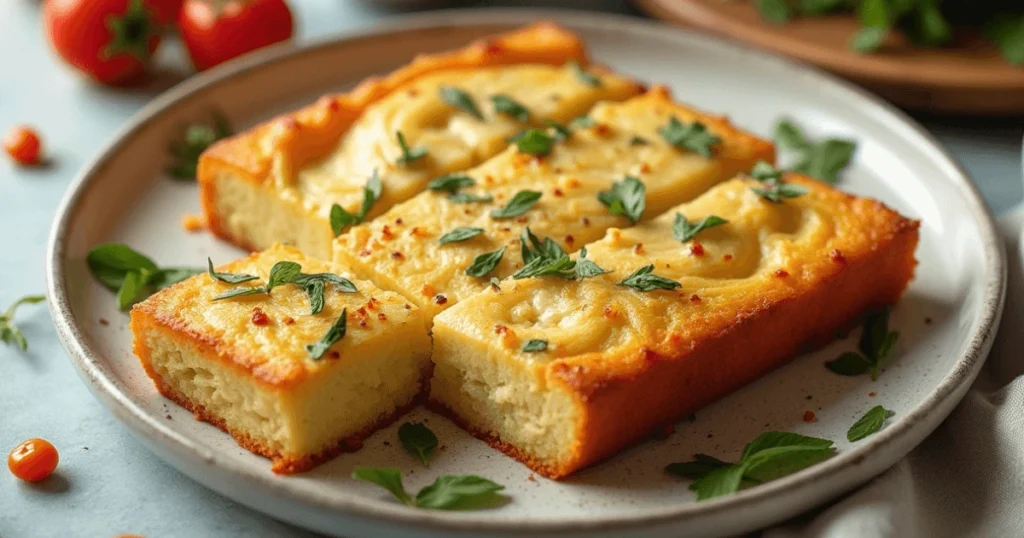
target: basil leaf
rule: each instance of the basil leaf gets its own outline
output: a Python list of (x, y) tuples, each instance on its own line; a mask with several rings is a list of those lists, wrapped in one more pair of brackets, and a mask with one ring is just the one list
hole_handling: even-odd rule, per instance
[(711, 146), (721, 143), (721, 139), (708, 131), (705, 125), (699, 122), (688, 124), (681, 123), (674, 115), (670, 119), (668, 124), (658, 129), (659, 134), (669, 143), (679, 148), (686, 149), (708, 158), (712, 156)]
[(549, 135), (542, 129), (532, 128), (513, 137), (512, 141), (516, 144), (519, 151), (525, 153), (541, 157), (545, 156), (550, 153), (555, 143), (556, 138)]
[(632, 136), (629, 141), (629, 145), (634, 146), (647, 145), (651, 144), (649, 140), (643, 137), (639, 136)]
[(577, 259), (575, 268), (576, 272), (576, 277), (581, 280), (586, 278), (590, 278), (611, 272), (600, 267), (594, 262), (586, 258), (587, 254), (586, 247), (583, 247)]
[(524, 190), (516, 193), (504, 208), (493, 210), (490, 214), (493, 219), (501, 219), (517, 217), (526, 213), (529, 209), (533, 207), (542, 196), (542, 192), (528, 190)]
[(138, 272), (145, 270), (152, 272), (158, 269), (157, 265), (151, 259), (123, 244), (117, 243), (109, 243), (92, 248), (87, 254), (86, 258), (87, 264), (93, 276), (112, 291), (118, 291), (122, 286), (124, 280), (130, 272)]
[(434, 179), (429, 183), (427, 189), (435, 191), (445, 191), (453, 194), (457, 193), (460, 189), (476, 185), (476, 181), (472, 177), (462, 174), (448, 174)]
[(775, 141), (781, 146), (786, 149), (793, 150), (802, 150), (810, 146), (801, 130), (791, 122), (783, 119), (778, 121), (774, 128), (772, 136)]
[(477, 119), (483, 121), (484, 117), (470, 95), (463, 90), (453, 87), (440, 87), (440, 94), (442, 101), (449, 105), (462, 110)]
[(457, 193), (449, 196), (448, 199), (454, 203), (488, 203), (493, 201), (493, 197), (490, 195), (476, 195), (469, 193)]
[(798, 164), (794, 166), (793, 170), (807, 175), (830, 184), (834, 184), (838, 181), (840, 172), (847, 167), (857, 148), (857, 144), (852, 141), (840, 139), (827, 139), (810, 147), (806, 150)]
[(717, 469), (732, 465), (732, 464), (704, 454), (695, 454), (693, 461), (672, 463), (666, 466), (665, 470), (670, 473), (679, 476), (695, 480), (702, 478)]
[(739, 490), (745, 470), (744, 465), (738, 464), (712, 470), (708, 474), (691, 484), (690, 489), (695, 492), (697, 501), (702, 501), (734, 493)]
[(450, 476), (446, 475), (438, 478), (430, 485), (420, 490), (417, 495), (415, 502), (418, 507), (433, 509), (465, 509), (485, 506), (494, 502), (497, 498), (496, 493), (504, 489), (504, 487), (489, 480), (478, 476), (468, 475), (460, 475)]
[(795, 198), (809, 193), (808, 188), (798, 185), (786, 183), (766, 183), (766, 187), (760, 188), (752, 188), (751, 190), (763, 198), (774, 203), (780, 203), (785, 199)]
[(325, 305), (325, 299), (324, 295), (325, 285), (323, 280), (309, 280), (303, 287), (304, 291), (306, 292), (310, 302), (310, 315), (315, 315), (321, 312)]
[(27, 351), (28, 347), (28, 342), (23, 333), (19, 328), (13, 325), (15, 313), (20, 306), (24, 304), (35, 304), (46, 300), (44, 295), (32, 295), (19, 298), (12, 304), (8, 308), (0, 317), (0, 341), (6, 344), (14, 344), (23, 351)]
[(776, 431), (770, 431), (761, 434), (745, 446), (741, 457), (741, 461), (747, 461), (760, 452), (770, 449), (780, 447), (795, 447), (828, 448), (832, 447), (834, 443), (830, 440), (806, 436), (797, 433)]
[(672, 233), (675, 239), (682, 242), (687, 242), (691, 240), (702, 231), (706, 229), (726, 224), (729, 222), (721, 217), (713, 215), (706, 217), (699, 221), (691, 223), (682, 214), (677, 212), (675, 216)]
[(208, 257), (208, 274), (213, 280), (232, 284), (242, 283), (258, 279), (259, 277), (247, 274), (237, 274), (216, 272), (212, 263), (212, 259)]
[(145, 281), (146, 286), (154, 290), (160, 290), (204, 272), (202, 269), (184, 268), (162, 268), (150, 274)]
[(525, 122), (529, 121), (530, 115), (529, 111), (522, 105), (506, 95), (495, 95), (490, 98), (496, 110), (499, 113), (505, 114), (520, 122)]
[(768, 22), (775, 24), (783, 24), (789, 21), (791, 14), (791, 9), (786, 0), (756, 0), (756, 5), (761, 18)]
[(539, 258), (543, 258), (548, 261), (553, 261), (567, 254), (563, 248), (549, 237), (545, 238), (543, 242), (538, 239), (527, 226), (521, 233), (520, 237), (521, 253), (524, 263), (528, 264)]
[(1006, 61), (1015, 65), (1024, 65), (1024, 14), (1014, 14), (1005, 13), (992, 18), (986, 25), (984, 31), (985, 35), (999, 47)]
[(855, 442), (863, 439), (881, 430), (886, 419), (896, 414), (880, 405), (874, 407), (867, 412), (855, 423), (851, 426), (847, 433), (847, 438), (849, 442)]
[(486, 275), (492, 271), (499, 263), (505, 251), (505, 247), (496, 251), (479, 255), (475, 259), (469, 268), (466, 269), (465, 274), (478, 278)]
[(750, 176), (755, 179), (762, 182), (777, 182), (781, 180), (782, 172), (773, 167), (772, 165), (764, 161), (758, 161), (751, 170)]
[(680, 287), (681, 283), (653, 274), (654, 265), (647, 265), (637, 270), (627, 277), (618, 283), (618, 285), (631, 288), (643, 292), (653, 291), (657, 289), (670, 290)]
[(134, 303), (138, 301), (143, 293), (144, 281), (145, 278), (141, 272), (135, 271), (127, 273), (117, 294), (116, 298), (119, 309), (123, 311), (131, 307)]
[(353, 293), (357, 292), (356, 286), (348, 279), (332, 273), (318, 273), (310, 274), (301, 273), (292, 279), (292, 283), (301, 286), (308, 284), (309, 282), (317, 280), (322, 281), (326, 284), (332, 284), (336, 286), (344, 292), (349, 293)]
[(280, 285), (291, 283), (301, 272), (301, 265), (295, 262), (289, 261), (278, 261), (271, 269), (266, 287), (268, 294), (274, 288)]
[(443, 245), (448, 243), (464, 241), (481, 234), (485, 231), (481, 228), (467, 227), (458, 227), (446, 233), (439, 238), (439, 244)]
[(215, 296), (211, 299), (214, 301), (244, 296), (262, 294), (268, 293), (268, 289), (263, 286), (258, 286), (256, 287), (250, 287), (236, 288)]
[(382, 487), (389, 491), (397, 500), (408, 506), (413, 506), (417, 505), (406, 491), (402, 483), (401, 471), (394, 468), (381, 468), (357, 467), (352, 474), (352, 478), (372, 483)]
[(547, 350), (548, 345), (548, 341), (539, 339), (532, 339), (527, 341), (521, 350), (524, 352), (543, 352)]
[[(427, 155), (428, 151), (427, 149), (421, 147), (412, 149), (408, 146), (402, 131), (396, 131), (396, 138), (402, 152), (402, 155), (397, 159), (396, 164), (403, 167), (418, 160)], [(379, 190), (376, 195), (379, 197)]]
[(845, 352), (836, 359), (825, 363), (825, 367), (834, 373), (845, 376), (858, 376), (868, 372), (870, 368), (870, 363), (859, 354), (852, 352)]
[(359, 218), (356, 214), (350, 213), (343, 208), (338, 204), (333, 204), (331, 208), (329, 219), (332, 230), (335, 237), (339, 236), (345, 228), (359, 223)]
[(429, 461), (433, 456), (438, 445), (438, 440), (435, 434), (425, 425), (421, 423), (412, 423), (406, 422), (398, 429), (398, 435), (401, 442), (406, 451), (421, 461), (424, 466), (429, 467)]
[(596, 76), (584, 70), (577, 61), (570, 61), (568, 64), (571, 69), (578, 80), (584, 84), (593, 87), (599, 87), (601, 83), (600, 79)]
[(635, 177), (627, 175), (624, 180), (614, 182), (610, 191), (603, 191), (598, 193), (597, 197), (600, 202), (608, 208), (611, 214), (625, 216), (633, 223), (639, 222), (646, 205), (646, 188), (643, 182)]
[(337, 321), (329, 328), (320, 341), (306, 346), (307, 351), (311, 359), (316, 360), (320, 359), (329, 349), (332, 345), (342, 339), (346, 333), (346, 325), (347, 309), (343, 309), (341, 314)]
[(547, 257), (541, 257), (535, 258), (529, 263), (512, 275), (514, 279), (522, 279), (550, 275), (570, 279), (575, 278), (575, 263), (568, 255), (564, 254), (556, 259), (551, 259)]
[(893, 23), (888, 0), (861, 0), (858, 11), (858, 16), (863, 26), (874, 27), (888, 27)]
[(745, 469), (744, 478), (758, 482), (767, 482), (797, 472), (829, 458), (835, 453), (829, 440), (829, 447), (802, 446), (783, 446), (766, 449), (757, 453), (744, 462)]

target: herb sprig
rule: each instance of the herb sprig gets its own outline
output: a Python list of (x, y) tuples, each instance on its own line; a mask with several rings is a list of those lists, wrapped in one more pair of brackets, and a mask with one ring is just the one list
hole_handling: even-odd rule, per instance
[(521, 233), (520, 242), (521, 254), (525, 265), (513, 275), (513, 279), (520, 279), (544, 276), (555, 276), (570, 280), (591, 278), (608, 272), (586, 257), (587, 253), (585, 247), (581, 252), (577, 260), (572, 260), (562, 247), (548, 236), (543, 242), (527, 227)]
[(828, 138), (815, 142), (809, 141), (800, 128), (790, 121), (784, 119), (778, 121), (774, 129), (773, 136), (778, 145), (795, 153), (798, 158), (790, 170), (804, 174), (830, 184), (835, 184), (840, 178), (840, 174), (849, 164), (857, 148), (856, 142), (850, 140), (838, 138)]
[(699, 221), (693, 222), (688, 221), (683, 214), (676, 212), (672, 232), (675, 239), (681, 242), (687, 242), (693, 239), (702, 231), (714, 227), (720, 226), (728, 223), (728, 221), (715, 215), (710, 215)]
[(657, 289), (666, 290), (672, 290), (681, 286), (679, 282), (653, 274), (654, 265), (652, 264), (640, 268), (618, 283), (619, 286), (628, 287), (643, 292), (649, 292)]
[(627, 175), (623, 180), (614, 182), (611, 190), (599, 192), (597, 198), (608, 209), (611, 214), (625, 216), (633, 223), (639, 222), (646, 205), (646, 186), (639, 178)]
[(406, 491), (402, 481), (401, 470), (394, 468), (357, 467), (352, 475), (353, 478), (369, 482), (384, 488), (391, 493), (393, 497), (407, 506), (420, 508), (449, 510), (483, 508), (494, 505), (501, 499), (498, 493), (505, 487), (485, 478), (473, 475), (444, 475), (439, 477), (431, 484), (423, 488), (413, 497)]
[(761, 182), (762, 187), (752, 187), (751, 190), (758, 195), (767, 200), (774, 203), (782, 203), (784, 199), (794, 198), (805, 195), (809, 192), (807, 188), (800, 185), (789, 183), (785, 183), (781, 180), (782, 174), (769, 164), (763, 161), (759, 161), (754, 167), (751, 172), (751, 177)]
[(826, 367), (833, 372), (845, 376), (858, 376), (869, 372), (873, 381), (877, 379), (882, 368), (899, 338), (899, 332), (888, 330), (889, 309), (883, 309), (867, 316), (864, 323), (864, 328), (858, 346), (861, 353), (851, 352), (844, 353), (834, 360), (825, 363)]
[(401, 425), (398, 431), (399, 439), (406, 451), (418, 459), (425, 467), (429, 467), (429, 461), (433, 456), (439, 443), (435, 434), (424, 423), (414, 423), (406, 422)]
[(346, 333), (347, 313), (347, 309), (343, 309), (339, 317), (328, 329), (319, 341), (306, 346), (306, 350), (312, 360), (319, 360), (330, 348), (334, 344), (343, 338)]
[(539, 191), (523, 190), (516, 193), (503, 208), (493, 210), (490, 214), (493, 219), (503, 219), (517, 217), (524, 214), (538, 202), (542, 195)]
[(856, 442), (876, 433), (881, 430), (886, 419), (894, 416), (895, 412), (887, 409), (880, 405), (872, 408), (868, 411), (855, 423), (851, 426), (847, 433), (847, 440), (850, 442)]
[(442, 245), (455, 242), (460, 242), (465, 241), (483, 233), (485, 231), (481, 228), (469, 227), (458, 227), (442, 235), (439, 239), (439, 244)]
[(422, 147), (410, 148), (406, 141), (404, 134), (400, 131), (396, 131), (396, 139), (403, 154), (397, 159), (396, 163), (400, 166), (404, 167), (424, 157), (428, 154), (427, 148)]
[(473, 263), (465, 270), (465, 274), (473, 277), (480, 278), (485, 276), (495, 269), (500, 262), (507, 247), (503, 247), (499, 250), (479, 255), (475, 258)]
[[(348, 293), (354, 293), (358, 291), (356, 287), (350, 280), (332, 273), (321, 273), (309, 274), (301, 272), (301, 265), (291, 261), (283, 260), (276, 263), (272, 267), (265, 285), (249, 287), (235, 288), (215, 296), (211, 299), (216, 301), (252, 295), (265, 294), (270, 294), (273, 289), (279, 286), (290, 284), (296, 285), (305, 291), (310, 301), (310, 315), (316, 315), (323, 310), (325, 303), (324, 293), (327, 285), (333, 285), (343, 292)], [(244, 283), (259, 279), (252, 275), (237, 275), (226, 273), (216, 273), (213, 268), (212, 261), (208, 259), (209, 271), (212, 278), (219, 281), (232, 284)]]
[(364, 199), (358, 212), (354, 213), (350, 213), (337, 203), (332, 205), (329, 218), (333, 233), (337, 237), (346, 227), (360, 223), (364, 220), (371, 210), (374, 203), (381, 197), (383, 186), (376, 169), (374, 169), (364, 188)]
[(674, 115), (666, 125), (658, 129), (658, 133), (669, 143), (677, 147), (688, 150), (708, 158), (712, 157), (712, 146), (722, 143), (721, 139), (708, 131), (705, 125), (699, 122), (695, 122), (688, 124), (681, 123)]
[(525, 123), (529, 121), (530, 115), (529, 111), (522, 105), (510, 97), (501, 94), (491, 96), (491, 100), (496, 112), (508, 115), (517, 121)]
[(561, 138), (548, 134), (545, 130), (536, 128), (530, 128), (511, 137), (510, 141), (515, 143), (520, 152), (540, 157), (548, 155), (554, 147), (555, 142)]
[(452, 87), (443, 87), (439, 90), (442, 101), (449, 105), (462, 110), (480, 121), (484, 121), (484, 117), (474, 100), (468, 93), (458, 88)]
[(135, 303), (144, 299), (153, 293), (205, 271), (199, 268), (160, 268), (153, 260), (123, 244), (117, 243), (108, 243), (93, 248), (87, 253), (86, 261), (92, 275), (107, 288), (117, 293), (117, 304), (119, 309), (126, 310)]
[(27, 351), (28, 347), (28, 342), (22, 331), (18, 327), (13, 324), (16, 311), (21, 305), (41, 303), (47, 298), (43, 295), (29, 295), (20, 298), (10, 305), (4, 313), (0, 314), (0, 341), (6, 344), (14, 344), (23, 351)]

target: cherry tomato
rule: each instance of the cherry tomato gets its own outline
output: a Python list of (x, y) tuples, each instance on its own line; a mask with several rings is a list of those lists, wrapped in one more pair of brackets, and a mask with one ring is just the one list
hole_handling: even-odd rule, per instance
[[(117, 84), (131, 81), (143, 73), (148, 62), (160, 43), (158, 16), (162, 13), (155, 6), (170, 6), (170, 0), (46, 0), (44, 7), (44, 22), (48, 38), (53, 48), (63, 60), (96, 81), (105, 84)], [(174, 8), (167, 7), (165, 16), (169, 16)]]
[(20, 165), (27, 166), (38, 164), (40, 159), (41, 147), (40, 138), (34, 130), (25, 126), (15, 126), (5, 136), (3, 142), (4, 149), (13, 160)]
[(38, 482), (50, 476), (57, 467), (59, 458), (56, 448), (46, 440), (35, 438), (22, 443), (13, 449), (8, 458), (8, 466), (11, 472), (19, 479), (30, 482)]
[(196, 69), (203, 70), (256, 49), (290, 39), (293, 34), (293, 19), (290, 9), (284, 0), (186, 0), (179, 14), (178, 26), (181, 36)]

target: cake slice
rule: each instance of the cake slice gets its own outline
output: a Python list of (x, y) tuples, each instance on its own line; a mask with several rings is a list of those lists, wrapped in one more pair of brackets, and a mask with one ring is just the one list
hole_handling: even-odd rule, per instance
[[(611, 455), (663, 425), (679, 419), (785, 363), (803, 349), (828, 342), (866, 310), (896, 302), (912, 277), (919, 226), (876, 201), (847, 195), (814, 180), (789, 175), (786, 189), (804, 187), (809, 193), (793, 198), (779, 197), (777, 187), (748, 178), (731, 180), (655, 219), (628, 229), (611, 229), (603, 239), (587, 246), (588, 258), (609, 273), (578, 281), (552, 277), (502, 281), (499, 286), (465, 299), (433, 320), (434, 372), (430, 385), (430, 402), (479, 437), (548, 477), (560, 478)], [(692, 226), (712, 215), (729, 221), (687, 237), (694, 227), (676, 223), (679, 217)], [(633, 288), (620, 284), (629, 277)]]
[(587, 112), (597, 101), (625, 99), (643, 90), (640, 84), (590, 64), (580, 37), (552, 24), (538, 24), (478, 42), (458, 51), (422, 56), (384, 78), (367, 80), (348, 93), (326, 96), (316, 103), (219, 142), (202, 155), (198, 170), (202, 207), (212, 233), (249, 250), (262, 250), (277, 242), (292, 244), (308, 255), (330, 260), (332, 231), (330, 216), (334, 204), (355, 217), (371, 218), (420, 192), (432, 178), (471, 167), (506, 148), (508, 137), (531, 125), (542, 126), (547, 119), (563, 123)]
[[(161, 394), (192, 411), (196, 417), (229, 432), (242, 447), (273, 460), (274, 472), (291, 473), (306, 470), (349, 448), (358, 448), (362, 439), (415, 404), (430, 371), (428, 326), (422, 312), (398, 294), (378, 289), (368, 282), (347, 280), (339, 267), (304, 256), (295, 248), (276, 246), (217, 269), (224, 279), (244, 280), (246, 274), (256, 278), (238, 284), (219, 281), (204, 273), (155, 294), (132, 309), (130, 326), (134, 336), (134, 351)], [(284, 281), (269, 291), (218, 299), (219, 294), (252, 292), (269, 281)], [(289, 264), (281, 264), (271, 277), (272, 268), (283, 262), (298, 263), (304, 275), (287, 274)]]
[[(632, 217), (641, 220), (695, 197), (713, 185), (753, 166), (759, 160), (774, 160), (773, 144), (738, 130), (727, 121), (672, 102), (667, 89), (658, 87), (622, 103), (600, 103), (586, 121), (571, 127), (532, 133), (533, 138), (550, 142), (546, 152), (518, 143), (481, 165), (457, 176), (458, 181), (442, 184), (392, 208), (379, 218), (352, 228), (335, 240), (334, 260), (381, 287), (400, 292), (427, 312), (429, 317), (484, 289), (492, 278), (506, 278), (524, 266), (521, 241), (528, 229), (541, 242), (550, 239), (568, 253), (603, 236), (607, 228), (630, 226)], [(600, 199), (618, 184), (642, 184), (644, 191), (624, 197), (646, 202), (643, 212), (614, 211)], [(662, 133), (671, 128), (704, 133), (708, 145), (679, 146), (677, 138)], [(520, 214), (501, 215), (500, 211), (520, 194), (533, 192), (541, 197)], [(501, 261), (488, 271), (468, 271), (481, 256), (501, 252)], [(475, 229), (476, 235), (464, 240), (442, 244), (443, 236), (458, 229)]]

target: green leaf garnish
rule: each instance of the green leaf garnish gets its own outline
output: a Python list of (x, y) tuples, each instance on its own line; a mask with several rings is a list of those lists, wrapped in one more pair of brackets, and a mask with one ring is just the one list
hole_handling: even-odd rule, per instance
[(14, 344), (23, 351), (27, 351), (28, 347), (28, 343), (22, 331), (16, 326), (13, 323), (16, 310), (23, 304), (35, 304), (45, 301), (45, 295), (28, 295), (20, 298), (10, 305), (4, 313), (0, 315), (0, 341), (6, 344)]
[(493, 201), (493, 197), (490, 195), (476, 195), (469, 193), (457, 193), (449, 196), (448, 199), (454, 203), (488, 203)]
[(301, 273), (301, 265), (295, 262), (289, 261), (278, 261), (271, 269), (266, 287), (268, 293), (277, 286), (289, 283)]
[(381, 196), (383, 187), (376, 168), (374, 169), (364, 188), (364, 198), (359, 212), (354, 214), (347, 211), (338, 204), (333, 204), (331, 210), (329, 220), (336, 238), (346, 227), (361, 223), (368, 215), (373, 205)]
[(531, 128), (515, 136), (510, 139), (517, 145), (518, 151), (540, 157), (545, 156), (550, 153), (556, 141), (556, 138), (548, 134), (543, 129)]
[(327, 352), (332, 345), (342, 339), (346, 333), (346, 325), (347, 309), (343, 309), (341, 315), (318, 342), (306, 346), (307, 351), (311, 359), (318, 360)]
[(330, 273), (305, 274), (300, 272), (290, 280), (291, 283), (303, 288), (310, 300), (310, 315), (315, 315), (319, 313), (323, 310), (325, 303), (325, 299), (324, 292), (328, 284), (334, 285), (343, 292), (348, 293), (353, 293), (357, 292), (356, 286), (346, 278)]
[(201, 154), (215, 142), (232, 135), (232, 130), (224, 115), (214, 114), (212, 125), (203, 123), (195, 123), (186, 127), (181, 140), (170, 143), (169, 150), (173, 158), (172, 163), (167, 169), (168, 174), (177, 179), (194, 179), (197, 174), (198, 161)]
[(572, 133), (569, 127), (564, 126), (552, 120), (545, 120), (545, 122), (554, 132), (552, 138), (556, 141), (563, 141), (571, 137)]
[(443, 245), (445, 244), (464, 241), (481, 234), (485, 231), (481, 228), (469, 227), (458, 227), (446, 233), (439, 238), (439, 244)]
[(497, 492), (504, 490), (502, 486), (482, 477), (471, 475), (445, 475), (438, 478), (431, 484), (420, 490), (413, 499), (404, 488), (400, 470), (392, 468), (376, 468), (358, 467), (352, 474), (353, 478), (373, 483), (386, 489), (399, 501), (409, 506), (430, 509), (469, 509), (490, 506), (498, 499)]
[(476, 185), (476, 181), (471, 177), (464, 174), (456, 174), (449, 174), (433, 179), (428, 185), (428, 190), (439, 191), (444, 191), (453, 194), (457, 193), (461, 189)]
[(682, 214), (677, 212), (675, 216), (672, 233), (675, 239), (682, 242), (687, 242), (691, 240), (702, 231), (706, 229), (726, 224), (729, 221), (715, 215), (711, 215), (697, 222), (689, 222)]
[(542, 352), (547, 350), (548, 344), (548, 340), (536, 339), (529, 339), (521, 349), (524, 352)]
[(847, 167), (857, 148), (857, 144), (850, 140), (835, 138), (827, 138), (817, 142), (810, 142), (798, 127), (788, 120), (780, 120), (776, 125), (773, 135), (777, 143), (786, 149), (795, 153), (797, 158), (791, 169), (830, 184), (835, 184), (839, 179), (840, 173)]
[(672, 463), (666, 466), (665, 470), (670, 473), (679, 476), (695, 480), (703, 477), (716, 469), (732, 465), (729, 463), (704, 454), (695, 454), (693, 461)]
[(484, 117), (471, 96), (463, 90), (453, 87), (440, 87), (440, 94), (442, 101), (449, 105), (460, 109), (477, 119), (483, 121)]
[(997, 16), (986, 24), (984, 34), (1000, 48), (1005, 59), (1013, 65), (1024, 65), (1024, 14), (1014, 14), (1006, 13)]
[(213, 301), (235, 298), (238, 297), (268, 293), (267, 287), (261, 286), (257, 286), (255, 287), (250, 287), (236, 288), (217, 295), (212, 298)]
[(91, 273), (101, 284), (117, 293), (117, 304), (122, 311), (157, 291), (205, 271), (197, 268), (160, 268), (151, 259), (123, 244), (111, 243), (95, 247), (87, 253), (86, 260)]
[(707, 131), (706, 126), (699, 122), (683, 124), (674, 116), (670, 118), (668, 124), (658, 129), (659, 134), (669, 143), (677, 147), (688, 150), (709, 158), (712, 156), (712, 146), (721, 143), (720, 138)]
[(493, 210), (490, 214), (493, 219), (500, 219), (511, 218), (521, 216), (534, 206), (541, 197), (543, 193), (536, 191), (524, 190), (516, 193), (504, 208)]
[(629, 145), (634, 146), (645, 145), (649, 145), (650, 141), (644, 137), (633, 135), (629, 141)]
[(899, 337), (899, 333), (888, 329), (889, 309), (883, 309), (868, 315), (865, 320), (864, 328), (858, 344), (860, 354), (853, 352), (844, 353), (834, 360), (825, 363), (826, 368), (840, 375), (849, 376), (855, 376), (870, 373), (872, 380), (877, 380), (882, 367), (888, 358)]
[(641, 217), (646, 205), (646, 189), (644, 183), (636, 177), (626, 175), (624, 180), (614, 182), (610, 191), (601, 191), (597, 197), (600, 202), (608, 208), (611, 214), (626, 216), (631, 222), (636, 223)]
[(396, 137), (402, 153), (396, 162), (399, 166), (405, 166), (427, 155), (428, 151), (425, 147), (411, 148), (408, 146), (402, 131), (396, 131)]
[(521, 233), (520, 239), (521, 253), (524, 263), (529, 264), (538, 259), (542, 258), (548, 261), (557, 259), (567, 254), (563, 248), (548, 236), (543, 242), (536, 235), (535, 236), (527, 225)]
[(406, 491), (402, 483), (401, 471), (395, 468), (381, 468), (357, 467), (352, 474), (352, 478), (369, 482), (382, 487), (389, 491), (395, 498), (404, 504), (410, 506), (416, 506), (415, 502)]
[(868, 372), (871, 367), (870, 362), (858, 353), (854, 352), (845, 352), (836, 359), (825, 363), (826, 368), (835, 373), (845, 376), (858, 376)]
[(216, 272), (212, 263), (212, 259), (208, 258), (208, 274), (213, 280), (232, 284), (237, 284), (260, 279), (256, 276), (247, 274), (239, 274)]
[(501, 260), (506, 249), (503, 247), (496, 251), (479, 255), (475, 258), (473, 263), (466, 269), (465, 274), (479, 278), (485, 276), (493, 270)]
[(763, 182), (776, 181), (780, 181), (782, 176), (782, 172), (774, 167), (770, 164), (764, 161), (758, 161), (751, 170), (750, 176), (759, 181)]
[(805, 195), (809, 192), (807, 188), (802, 186), (788, 183), (772, 182), (766, 182), (764, 187), (757, 187), (750, 189), (755, 193), (765, 199), (775, 203), (780, 203), (785, 199), (790, 199)]
[(575, 279), (575, 263), (567, 254), (563, 254), (556, 259), (544, 258), (537, 258), (525, 265), (520, 270), (513, 274), (514, 279), (520, 279), (544, 276), (556, 276), (568, 279)]
[(864, 414), (864, 416), (851, 426), (847, 433), (847, 438), (849, 442), (855, 442), (865, 438), (879, 431), (882, 427), (886, 419), (896, 414), (880, 405), (874, 407)]
[(589, 86), (596, 87), (600, 86), (601, 82), (599, 78), (583, 69), (577, 61), (570, 61), (568, 64), (576, 77), (579, 81)]
[(652, 264), (640, 268), (618, 283), (618, 285), (631, 288), (643, 292), (649, 292), (657, 289), (668, 290), (672, 290), (681, 286), (679, 282), (653, 274), (654, 265)]
[(508, 96), (502, 95), (495, 95), (490, 98), (496, 110), (499, 113), (505, 114), (520, 122), (525, 122), (529, 121), (530, 114), (528, 110), (522, 105)]
[(594, 277), (611, 272), (600, 267), (594, 262), (586, 258), (587, 256), (587, 251), (586, 247), (583, 247), (580, 252), (579, 256), (577, 257), (575, 269), (577, 278), (581, 280)]
[(783, 24), (789, 21), (791, 14), (791, 9), (786, 0), (756, 0), (756, 6), (761, 17), (766, 21), (776, 24)]
[(401, 442), (406, 451), (421, 461), (425, 467), (429, 467), (429, 461), (433, 456), (438, 445), (438, 440), (436, 436), (425, 424), (419, 423), (412, 423), (406, 422), (398, 429), (398, 435)]

